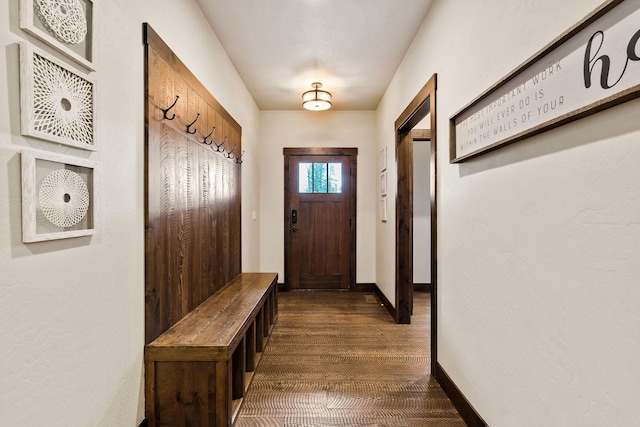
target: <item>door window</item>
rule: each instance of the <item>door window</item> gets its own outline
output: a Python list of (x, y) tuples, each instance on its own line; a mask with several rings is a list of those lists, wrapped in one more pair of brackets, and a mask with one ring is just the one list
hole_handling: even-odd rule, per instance
[(342, 163), (299, 163), (299, 193), (342, 193)]

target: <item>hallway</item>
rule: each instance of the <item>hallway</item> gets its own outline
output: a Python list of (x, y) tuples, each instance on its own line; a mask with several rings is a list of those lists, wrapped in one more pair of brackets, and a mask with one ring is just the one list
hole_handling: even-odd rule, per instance
[(235, 423), (235, 427), (264, 426), (364, 427), (379, 426), (399, 427), (450, 426), (464, 426), (464, 423), (438, 384), (427, 374), (430, 365), (429, 348), (429, 320), (430, 294), (416, 293), (412, 325), (397, 325), (374, 294), (343, 292), (284, 292), (279, 294), (279, 317)]

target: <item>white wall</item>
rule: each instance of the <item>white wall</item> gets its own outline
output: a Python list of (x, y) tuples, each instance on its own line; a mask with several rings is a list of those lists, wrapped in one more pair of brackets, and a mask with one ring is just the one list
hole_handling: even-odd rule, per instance
[[(640, 245), (640, 144), (639, 99), (457, 165), (448, 164), (449, 117), (600, 4), (600, 0), (478, 1), (436, 0), (377, 111), (378, 146), (393, 146), (393, 122), (433, 73), (438, 73), (437, 104), (438, 148), (438, 360), (490, 426), (635, 426), (640, 424), (640, 366), (639, 265)], [(393, 218), (378, 229), (377, 274), (386, 291), (393, 291)]]
[(341, 111), (311, 112), (303, 111), (261, 111), (260, 131), (259, 140), (261, 165), (260, 172), (261, 194), (260, 198), (261, 248), (260, 271), (274, 271), (279, 273), (279, 282), (284, 283), (284, 166), (283, 147), (358, 147), (357, 166), (358, 170), (357, 183), (357, 238), (356, 279), (357, 283), (375, 283), (375, 250), (376, 190), (379, 177), (377, 170), (377, 155), (375, 139), (375, 112)]
[[(250, 220), (251, 210), (258, 210), (257, 122), (258, 109), (193, 1), (149, 0), (115, 0), (95, 2), (95, 52), (97, 71), (91, 75), (97, 82), (97, 153), (92, 153), (20, 136), (18, 41), (26, 39), (41, 47), (46, 47), (19, 29), (19, 1), (0, 0), (0, 185), (0, 378), (0, 424), (10, 426), (136, 426), (143, 418), (144, 275), (143, 206), (143, 148), (144, 112), (142, 22), (147, 21), (243, 127), (243, 142), (246, 153), (243, 165), (243, 269), (258, 269), (259, 224)], [(60, 153), (98, 161), (101, 180), (98, 190), (100, 228), (95, 236), (25, 245), (21, 243), (20, 152), (25, 148)]]

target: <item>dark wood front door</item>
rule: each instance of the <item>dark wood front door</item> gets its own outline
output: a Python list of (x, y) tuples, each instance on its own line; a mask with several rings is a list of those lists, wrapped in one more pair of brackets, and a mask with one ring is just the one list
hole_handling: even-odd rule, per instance
[(285, 284), (288, 289), (350, 289), (354, 283), (355, 255), (355, 149), (285, 149)]

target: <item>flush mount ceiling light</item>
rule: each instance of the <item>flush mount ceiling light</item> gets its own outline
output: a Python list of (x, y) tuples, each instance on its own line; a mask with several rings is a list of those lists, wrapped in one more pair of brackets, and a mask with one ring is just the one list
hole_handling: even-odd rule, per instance
[(302, 104), (303, 108), (313, 111), (320, 111), (329, 109), (332, 106), (331, 99), (332, 96), (330, 92), (323, 90), (319, 90), (323, 85), (319, 82), (312, 83), (313, 90), (306, 91), (302, 95), (303, 102)]

